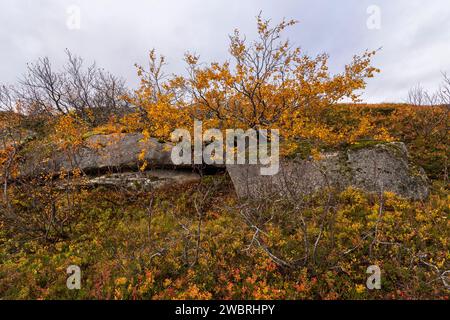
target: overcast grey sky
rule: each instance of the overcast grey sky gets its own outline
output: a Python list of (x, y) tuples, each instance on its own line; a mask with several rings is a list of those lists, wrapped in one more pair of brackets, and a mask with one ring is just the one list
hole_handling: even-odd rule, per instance
[[(41, 56), (49, 56), (57, 65), (63, 62), (65, 47), (84, 58), (88, 62), (95, 61), (101, 66), (126, 79), (129, 86), (134, 87), (137, 82), (134, 63), (145, 64), (148, 51), (153, 47), (168, 58), (170, 72), (184, 72), (184, 65), (181, 60), (185, 51), (197, 52), (205, 61), (221, 61), (227, 58), (228, 35), (237, 27), (251, 39), (255, 32), (255, 16), (262, 10), (264, 16), (277, 21), (284, 17), (299, 20), (299, 24), (290, 29), (287, 34), (291, 41), (311, 54), (326, 52), (330, 53), (332, 70), (339, 71), (352, 56), (365, 50), (383, 47), (374, 60), (374, 64), (383, 72), (370, 81), (363, 97), (368, 102), (404, 101), (409, 88), (420, 82), (424, 87), (432, 89), (439, 85), (441, 70), (450, 73), (450, 0), (444, 0), (296, 0), (209, 0), (124, 0), (0, 0), (0, 83), (13, 83), (24, 73), (27, 63)], [(78, 29), (75, 9), (80, 9), (80, 24)], [(376, 10), (368, 9), (373, 4), (381, 10), (378, 20)]]

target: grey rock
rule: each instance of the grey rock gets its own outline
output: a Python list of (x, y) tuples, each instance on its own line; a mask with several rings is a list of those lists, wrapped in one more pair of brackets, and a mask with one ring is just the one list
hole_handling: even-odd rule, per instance
[[(25, 156), (25, 160), (21, 168), (22, 175), (29, 176), (35, 176), (41, 173), (58, 173), (62, 170), (70, 171), (78, 168), (85, 172), (90, 171), (112, 168), (137, 167), (145, 160), (149, 166), (156, 166), (160, 167), (173, 165), (171, 158), (171, 152), (173, 145), (169, 143), (162, 143), (153, 138), (147, 139), (140, 133), (120, 133), (122, 134), (94, 135), (87, 138), (79, 149), (73, 152), (57, 150), (52, 146), (36, 146)], [(144, 150), (144, 157), (139, 160), (139, 156)]]
[[(76, 181), (75, 184), (79, 187), (94, 187), (123, 188), (133, 190), (148, 190), (160, 189), (165, 187), (183, 184), (199, 182), (201, 178), (197, 173), (177, 170), (156, 169), (143, 172), (131, 172), (113, 173), (102, 175), (95, 177), (84, 177)], [(64, 185), (59, 186), (63, 189)]]
[(260, 176), (260, 165), (227, 165), (227, 169), (234, 185), (237, 195), (242, 198), (250, 198), (257, 199), (277, 196), (298, 198), (330, 187), (342, 190), (350, 186), (369, 192), (391, 191), (403, 197), (416, 200), (425, 199), (429, 193), (428, 179), (423, 169), (412, 164), (409, 159), (406, 147), (403, 143), (397, 142), (393, 143), (384, 143), (355, 149), (351, 149), (323, 154), (320, 160), (308, 160), (296, 158), (280, 160), (280, 168), (278, 173), (272, 176)]

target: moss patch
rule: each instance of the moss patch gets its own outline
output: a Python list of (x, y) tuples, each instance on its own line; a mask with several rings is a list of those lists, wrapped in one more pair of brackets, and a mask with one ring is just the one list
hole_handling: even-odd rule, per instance
[(386, 144), (386, 141), (367, 139), (369, 140), (360, 140), (351, 144), (350, 143), (347, 147), (348, 150), (358, 150), (366, 148), (374, 147), (374, 146), (382, 144)]

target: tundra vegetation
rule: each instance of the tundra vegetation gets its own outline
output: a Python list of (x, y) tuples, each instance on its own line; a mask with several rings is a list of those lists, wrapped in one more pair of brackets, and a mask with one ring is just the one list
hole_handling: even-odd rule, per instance
[[(230, 36), (229, 61), (205, 63), (196, 55), (186, 54), (187, 73), (183, 75), (164, 74), (165, 58), (150, 51), (148, 67), (136, 66), (141, 85), (133, 91), (127, 90), (122, 80), (94, 65), (85, 67), (82, 59), (67, 51), (68, 63), (60, 70), (55, 70), (47, 57), (28, 65), (28, 71), (16, 86), (0, 86), (0, 176), (2, 187), (0, 206), (0, 297), (16, 299), (415, 299), (448, 299), (449, 281), (449, 203), (448, 180), (450, 81), (445, 73), (441, 89), (432, 94), (419, 87), (413, 88), (405, 104), (364, 104), (358, 99), (368, 80), (380, 71), (370, 64), (375, 51), (368, 51), (354, 57), (339, 74), (329, 74), (327, 53), (312, 57), (283, 38), (283, 30), (296, 25), (294, 20), (273, 25), (259, 16), (257, 20), (258, 37), (250, 43), (237, 30)], [(154, 190), (139, 188), (88, 188), (78, 184), (90, 174), (79, 169), (52, 171), (35, 176), (21, 174), (23, 159), (34, 153), (49, 155), (54, 152), (73, 156), (89, 136), (97, 134), (141, 132), (145, 138), (154, 137), (166, 141), (177, 127), (192, 130), (194, 119), (202, 120), (204, 128), (279, 129), (282, 155), (320, 158), (322, 151), (364, 147), (388, 141), (403, 141), (407, 146), (412, 160), (424, 169), (430, 179), (431, 193), (427, 200), (412, 201), (382, 190), (370, 194), (351, 188), (339, 192), (331, 189), (313, 195), (253, 201), (237, 198), (226, 173), (206, 175), (200, 166), (192, 167), (203, 175), (200, 182)], [(66, 284), (68, 265), (77, 265), (82, 269), (81, 290), (68, 290)], [(372, 264), (381, 268), (381, 290), (366, 289), (367, 269)], [(155, 170), (140, 155), (140, 171)]]

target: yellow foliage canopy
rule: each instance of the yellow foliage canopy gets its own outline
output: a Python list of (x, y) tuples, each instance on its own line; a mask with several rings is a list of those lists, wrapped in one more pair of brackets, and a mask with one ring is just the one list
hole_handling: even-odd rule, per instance
[[(328, 69), (328, 54), (320, 54), (311, 58), (298, 47), (293, 47), (289, 41), (282, 39), (283, 30), (298, 23), (294, 20), (282, 21), (274, 26), (258, 15), (257, 20), (258, 38), (249, 44), (237, 29), (230, 37), (229, 51), (231, 59), (222, 63), (214, 62), (207, 64), (200, 63), (198, 56), (188, 53), (184, 56), (188, 71), (186, 76), (174, 75), (169, 77), (162, 72), (165, 62), (164, 57), (157, 57), (154, 50), (149, 53), (149, 70), (137, 65), (141, 82), (140, 86), (128, 100), (138, 107), (146, 129), (151, 131), (151, 135), (167, 138), (172, 130), (182, 127), (191, 128), (194, 119), (202, 120), (205, 127), (255, 129), (279, 129), (286, 146), (300, 139), (318, 140), (331, 144), (357, 139), (370, 131), (374, 131), (369, 119), (363, 119), (355, 126), (339, 129), (323, 120), (323, 111), (346, 99), (355, 102), (359, 97), (358, 90), (364, 89), (366, 79), (372, 77), (379, 70), (371, 66), (370, 61), (376, 51), (367, 51), (360, 55), (354, 56), (342, 73), (331, 75)], [(375, 132), (378, 137), (386, 137), (386, 131)]]

